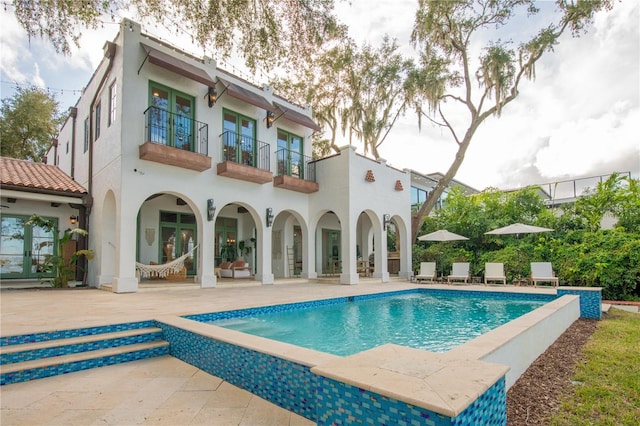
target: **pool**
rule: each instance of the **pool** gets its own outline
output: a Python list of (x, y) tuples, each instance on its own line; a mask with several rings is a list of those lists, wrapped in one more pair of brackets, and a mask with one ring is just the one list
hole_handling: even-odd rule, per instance
[(347, 356), (388, 343), (443, 353), (538, 308), (550, 300), (513, 299), (504, 295), (451, 292), (440, 294), (413, 292), (407, 294), (361, 299), (347, 299), (340, 303), (329, 303), (321, 305), (305, 305), (281, 311), (257, 311), (250, 314), (239, 312), (237, 316), (206, 321), (211, 324), (246, 333), (340, 356)]
[[(506, 392), (528, 366), (580, 316), (593, 318), (600, 311), (601, 289), (588, 288), (529, 289), (513, 288), (453, 289), (447, 286), (392, 291), (383, 291), (351, 296), (189, 315), (158, 317), (157, 322), (170, 346), (171, 355), (285, 408), (320, 424), (348, 424), (355, 418), (371, 424), (397, 424), (401, 420), (413, 424), (506, 424)], [(374, 299), (392, 299), (398, 296), (411, 298), (417, 295), (426, 295), (444, 299), (455, 295), (464, 299), (480, 298), (482, 307), (484, 302), (508, 299), (518, 305), (520, 301), (539, 302), (542, 306), (453, 348), (440, 353), (393, 343), (386, 343), (345, 357), (211, 324), (215, 321), (223, 321), (228, 324), (254, 316), (273, 313), (279, 316), (292, 311), (302, 311), (334, 306), (359, 305)], [(400, 327), (400, 335), (406, 329), (405, 320)], [(454, 316), (463, 316), (461, 309)], [(448, 322), (443, 328), (452, 328)]]

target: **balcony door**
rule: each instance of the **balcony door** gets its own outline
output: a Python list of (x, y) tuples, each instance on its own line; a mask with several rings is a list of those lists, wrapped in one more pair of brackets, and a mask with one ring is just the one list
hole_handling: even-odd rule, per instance
[(193, 152), (195, 147), (194, 143), (194, 98), (181, 92), (177, 91), (151, 81), (150, 86), (150, 106), (152, 107), (151, 140), (156, 143), (161, 143), (166, 145)]
[(278, 150), (278, 173), (281, 175), (286, 175), (304, 179), (304, 174), (303, 165), (304, 161), (303, 156), (303, 138), (278, 128), (277, 136)]
[(223, 126), (225, 150), (225, 159), (231, 161), (251, 166), (255, 166), (256, 150), (256, 145), (255, 141), (256, 135), (256, 121), (250, 118), (226, 109), (223, 114)]

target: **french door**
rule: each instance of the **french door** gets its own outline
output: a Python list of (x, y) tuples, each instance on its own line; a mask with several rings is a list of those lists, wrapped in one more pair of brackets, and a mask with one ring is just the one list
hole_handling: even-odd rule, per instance
[(304, 180), (303, 142), (303, 138), (280, 129), (279, 128), (277, 133), (278, 155), (278, 173), (282, 175), (286, 175), (299, 178)]
[[(53, 271), (46, 272), (44, 265), (47, 257), (55, 255), (55, 236), (53, 231), (48, 232), (38, 226), (26, 224), (29, 218), (25, 216), (15, 215), (1, 215), (0, 252), (0, 278), (4, 279), (11, 278), (40, 278), (53, 276)], [(50, 218), (44, 218), (50, 220), (57, 220)]]
[(223, 113), (223, 126), (225, 150), (225, 158), (226, 160), (250, 166), (255, 167), (256, 151), (256, 121), (250, 118), (234, 112), (225, 109)]
[(323, 246), (322, 257), (324, 272), (326, 274), (333, 275), (342, 271), (341, 258), (341, 231), (329, 229), (322, 229), (322, 240)]
[[(190, 214), (169, 212), (160, 212), (160, 223), (161, 251), (159, 257), (162, 263), (170, 262), (190, 252), (197, 243), (196, 239), (197, 233), (197, 228), (194, 215)], [(194, 254), (192, 253), (185, 260), (184, 264), (187, 270), (188, 275), (196, 275), (196, 263)]]
[(150, 86), (150, 106), (153, 107), (152, 115), (151, 138), (155, 143), (160, 143), (193, 152), (195, 148), (194, 109), (194, 98), (190, 96), (151, 81)]

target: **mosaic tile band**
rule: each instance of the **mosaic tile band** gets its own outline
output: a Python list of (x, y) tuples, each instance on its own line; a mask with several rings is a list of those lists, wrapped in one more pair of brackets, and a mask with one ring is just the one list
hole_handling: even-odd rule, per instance
[(600, 319), (602, 312), (602, 288), (570, 288), (564, 287), (557, 290), (558, 296), (569, 295), (578, 295), (580, 298), (580, 317), (585, 318)]

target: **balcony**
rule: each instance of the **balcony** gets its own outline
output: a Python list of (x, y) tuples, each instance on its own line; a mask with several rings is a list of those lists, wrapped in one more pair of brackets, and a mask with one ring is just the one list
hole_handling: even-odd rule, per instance
[(145, 124), (146, 142), (139, 147), (139, 158), (145, 160), (198, 171), (204, 171), (211, 168), (211, 159), (208, 155), (208, 125), (179, 114), (175, 114), (156, 107), (150, 107), (144, 112), (145, 118)]
[(305, 156), (297, 152), (282, 148), (277, 151), (278, 174), (273, 180), (274, 187), (310, 194), (319, 190), (319, 186), (316, 180), (316, 162), (310, 157)]
[(257, 140), (251, 137), (229, 131), (220, 134), (221, 139), (222, 153), (221, 157), (224, 161), (217, 165), (217, 175), (262, 184), (272, 181), (273, 174), (269, 170), (270, 159), (269, 150), (269, 144)]

